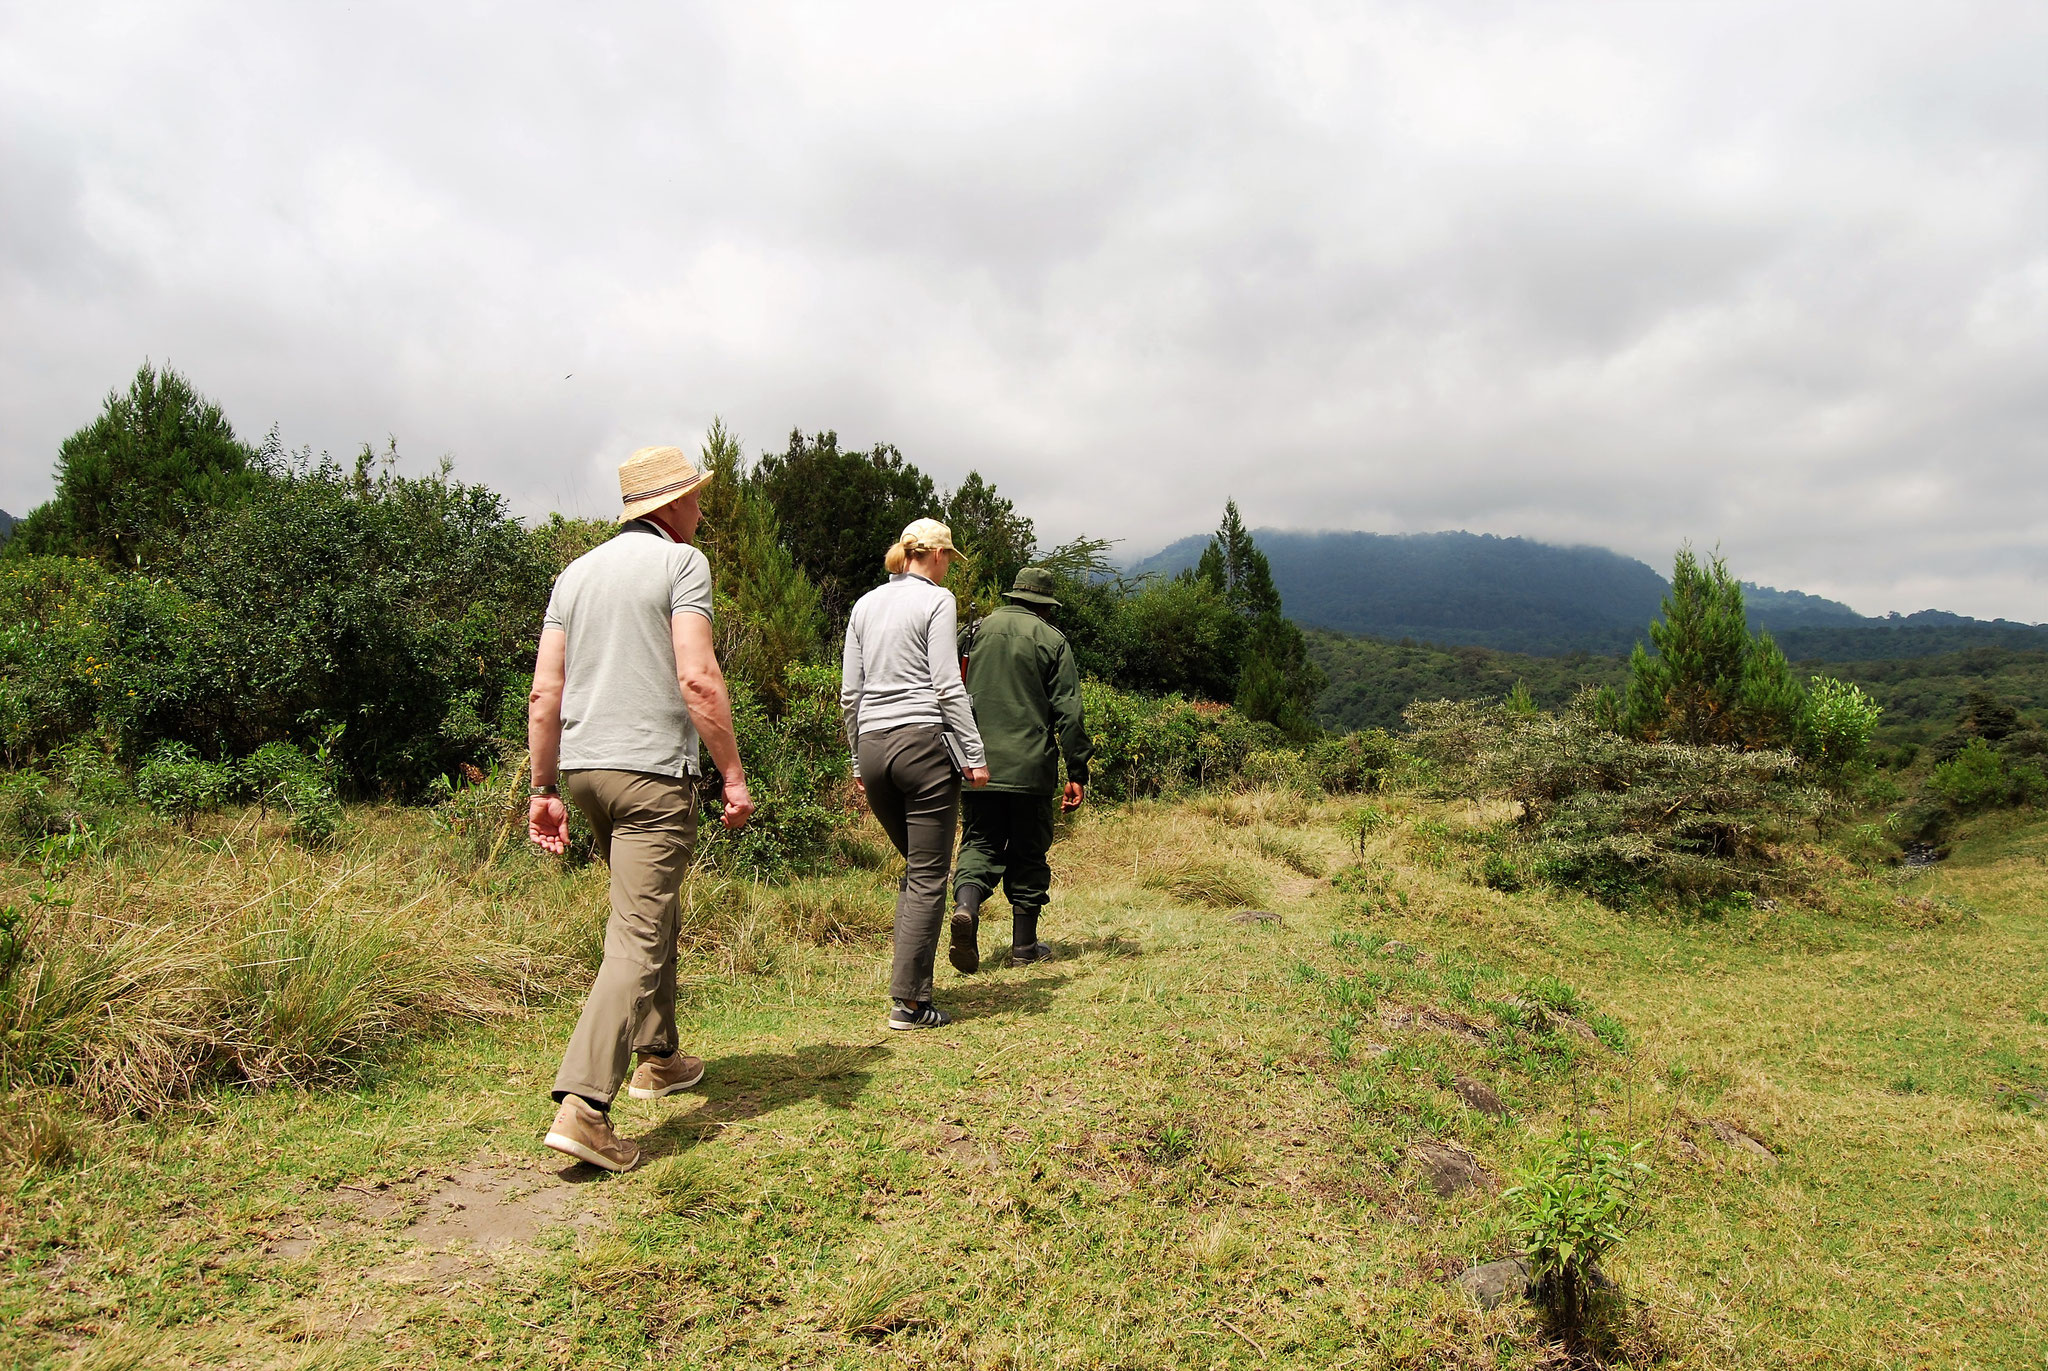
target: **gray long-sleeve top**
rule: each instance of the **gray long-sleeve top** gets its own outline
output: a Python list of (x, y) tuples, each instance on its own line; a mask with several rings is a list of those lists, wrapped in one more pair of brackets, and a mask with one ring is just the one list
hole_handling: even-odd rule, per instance
[(901, 572), (857, 601), (848, 624), (843, 657), (840, 702), (849, 745), (855, 749), (854, 775), (858, 777), (857, 745), (860, 737), (909, 724), (940, 724), (954, 733), (970, 766), (986, 766), (984, 747), (960, 673), (955, 600), (951, 593), (920, 576)]

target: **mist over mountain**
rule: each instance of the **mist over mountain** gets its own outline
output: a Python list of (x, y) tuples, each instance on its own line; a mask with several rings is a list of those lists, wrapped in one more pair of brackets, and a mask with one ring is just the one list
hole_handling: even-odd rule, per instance
[[(1640, 561), (1596, 546), (1559, 547), (1528, 539), (1454, 531), (1433, 533), (1297, 532), (1262, 528), (1254, 536), (1269, 560), (1288, 616), (1303, 626), (1380, 638), (1548, 655), (1623, 653), (1643, 637), (1669, 585), (1661, 573)], [(1794, 659), (1855, 659), (1930, 655), (1972, 646), (2048, 648), (2048, 628), (1998, 621), (1983, 621), (1935, 610), (1880, 618), (1861, 615), (1845, 604), (1808, 593), (1744, 584), (1751, 625), (1768, 629)], [(1195, 564), (1208, 540), (1207, 534), (1184, 538), (1128, 567), (1129, 574), (1172, 574)]]

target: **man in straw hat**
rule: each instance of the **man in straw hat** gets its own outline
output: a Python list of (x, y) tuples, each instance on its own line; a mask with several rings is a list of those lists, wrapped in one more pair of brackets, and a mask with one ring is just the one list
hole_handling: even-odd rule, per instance
[[(1081, 805), (1093, 750), (1084, 723), (1076, 660), (1064, 636), (1044, 616), (1058, 606), (1053, 575), (1042, 567), (1019, 570), (1006, 604), (982, 621), (973, 634), (965, 682), (984, 741), (990, 778), (986, 788), (962, 799), (962, 832), (955, 878), (955, 907), (950, 923), (949, 962), (965, 975), (979, 970), (978, 926), (981, 903), (1001, 884), (1010, 904), (1013, 928), (1009, 965), (1015, 967), (1050, 958), (1052, 952), (1038, 937), (1039, 915), (1050, 899), (1051, 873), (1047, 857), (1054, 835), (1054, 796), (1062, 813)], [(1062, 754), (1068, 776), (1063, 788), (1059, 777)]]
[(676, 447), (638, 449), (618, 470), (624, 508), (618, 535), (569, 564), (556, 581), (543, 623), (529, 708), (532, 779), (528, 835), (542, 848), (560, 854), (568, 841), (568, 816), (558, 783), (585, 816), (610, 867), (610, 908), (602, 963), (551, 1092), (559, 1104), (546, 1146), (612, 1172), (626, 1171), (639, 1161), (639, 1147), (614, 1133), (608, 1111), (634, 1054), (640, 1058), (628, 1090), (635, 1099), (655, 1099), (698, 1083), (705, 1064), (679, 1053), (675, 1017), (679, 892), (696, 837), (700, 736), (723, 778), (724, 825), (741, 828), (754, 810), (735, 742), (729, 697), (713, 648), (711, 568), (691, 542), (700, 520), (699, 489), (710, 477)]

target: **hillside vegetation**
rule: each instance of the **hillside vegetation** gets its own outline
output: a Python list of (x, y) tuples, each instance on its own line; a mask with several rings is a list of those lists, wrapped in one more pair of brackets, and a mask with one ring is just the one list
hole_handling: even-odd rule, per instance
[[(1476, 1307), (1457, 1277), (1519, 1246), (1511, 1186), (1574, 1121), (1632, 1147), (1650, 1169), (1639, 1215), (1605, 1266), (1629, 1297), (1607, 1332), (1610, 1359), (1639, 1367), (2019, 1367), (2039, 1364), (2048, 1196), (2020, 1179), (2048, 1167), (2048, 932), (2048, 827), (1994, 823), (1937, 870), (1818, 868), (1812, 895), (1696, 919), (1640, 919), (1543, 888), (1508, 894), (1480, 883), (1493, 813), (1403, 794), (1361, 803), (1255, 790), (1083, 811), (1056, 847), (1055, 963), (943, 985), (957, 1028), (911, 1040), (879, 1030), (893, 866), (872, 827), (849, 833), (841, 873), (763, 889), (703, 872), (691, 884), (683, 1032), (711, 1066), (701, 1091), (620, 1112), (654, 1160), (619, 1179), (561, 1167), (536, 1145), (552, 1107), (544, 1091), (596, 954), (604, 875), (505, 848), (492, 860), (416, 811), (351, 810), (341, 844), (306, 855), (254, 812), (224, 814), (41, 877), (12, 867), (4, 900), (113, 930), (128, 978), (271, 977), (271, 1072), (315, 1089), (209, 1091), (142, 1116), (96, 1115), (72, 1092), (14, 1096), (0, 1140), (15, 1181), (0, 1215), (0, 1360), (23, 1367), (209, 1365), (518, 1366), (1554, 1366), (1532, 1310)], [(80, 1044), (88, 1060), (145, 1038), (161, 1002), (120, 999)], [(284, 945), (184, 938), (200, 919), (298, 929)], [(406, 942), (421, 925), (455, 935), (464, 953), (424, 966)], [(332, 1011), (285, 993), (340, 974), (355, 991)], [(135, 913), (169, 930), (144, 963)]]
[[(1626, 654), (1670, 587), (1664, 577), (1642, 562), (1596, 547), (1555, 547), (1526, 539), (1452, 532), (1422, 534), (1312, 533), (1262, 529), (1255, 533), (1292, 618), (1305, 626), (1380, 639), (1444, 646), (1470, 646), (1545, 656)], [(2048, 652), (2048, 627), (1980, 620), (1932, 610), (1875, 619), (1821, 597), (1744, 583), (1752, 625), (1770, 632), (1794, 660), (1844, 661), (1948, 654), (1981, 647)], [(1170, 574), (1196, 563), (1202, 540), (1186, 538), (1133, 565), (1129, 575)]]

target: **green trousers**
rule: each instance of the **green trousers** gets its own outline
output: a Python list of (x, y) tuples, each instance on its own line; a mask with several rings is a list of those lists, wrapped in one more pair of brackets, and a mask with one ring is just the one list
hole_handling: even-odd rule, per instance
[(1046, 856), (1053, 841), (1056, 806), (1055, 796), (965, 790), (962, 794), (962, 832), (954, 879), (955, 888), (972, 883), (993, 894), (1000, 886), (1014, 911), (1036, 912), (1050, 900), (1051, 870)]

